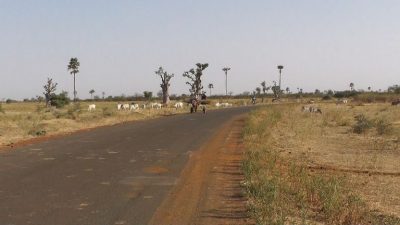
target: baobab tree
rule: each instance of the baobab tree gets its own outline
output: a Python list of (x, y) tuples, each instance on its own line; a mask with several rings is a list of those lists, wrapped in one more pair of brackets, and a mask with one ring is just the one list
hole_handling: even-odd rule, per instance
[(44, 90), (43, 94), (44, 94), (46, 102), (46, 106), (48, 107), (50, 106), (51, 96), (55, 93), (56, 89), (56, 88), (58, 84), (53, 82), (54, 81), (50, 78), (47, 78), (47, 81), (45, 85), (43, 86)]
[(190, 90), (191, 95), (197, 97), (199, 96), (203, 87), (201, 83), (201, 76), (203, 75), (203, 71), (210, 65), (207, 63), (204, 64), (198, 63), (197, 62), (196, 67), (198, 68), (194, 69), (193, 68), (188, 71), (186, 71), (183, 73), (183, 77), (186, 77), (190, 80), (186, 82), (190, 87), (189, 92)]
[(210, 90), (210, 97), (212, 94), (211, 89), (214, 88), (213, 84), (211, 82), (208, 86), (208, 87)]
[(169, 96), (169, 92), (170, 82), (171, 78), (174, 77), (174, 74), (168, 74), (162, 67), (158, 67), (160, 68), (156, 71), (154, 72), (161, 78), (161, 82), (160, 86), (162, 90), (163, 104), (168, 104), (170, 100)]
[(227, 86), (227, 75), (228, 71), (232, 68), (226, 67), (225, 66), (222, 70), (225, 72), (226, 80), (225, 84), (226, 88), (226, 97), (228, 95)]
[(71, 58), (68, 66), (68, 70), (70, 71), (70, 74), (73, 74), (74, 80), (74, 101), (76, 101), (76, 93), (77, 95), (75, 84), (75, 78), (77, 73), (79, 73), (79, 68), (80, 64), (77, 58)]
[(92, 101), (93, 99), (93, 95), (95, 92), (94, 88), (93, 90), (92, 88), (89, 92), (91, 96)]

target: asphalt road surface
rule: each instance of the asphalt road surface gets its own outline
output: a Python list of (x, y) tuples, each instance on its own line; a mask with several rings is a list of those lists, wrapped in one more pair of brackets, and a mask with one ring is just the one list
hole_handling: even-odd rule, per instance
[(211, 111), (205, 115), (201, 113), (180, 115), (95, 129), (91, 131), (77, 133), (67, 136), (46, 141), (36, 144), (0, 152), (0, 225), (116, 225), (147, 224), (158, 207), (171, 189), (177, 182), (191, 152), (196, 150), (214, 134), (221, 125), (237, 115), (247, 112), (251, 109), (243, 107)]

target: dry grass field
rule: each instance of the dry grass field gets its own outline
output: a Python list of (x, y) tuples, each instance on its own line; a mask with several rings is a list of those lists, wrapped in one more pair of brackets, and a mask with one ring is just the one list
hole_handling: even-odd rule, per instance
[(383, 104), (346, 104), (321, 103), (315, 105), (322, 109), (322, 114), (301, 111), (302, 104), (281, 104), (264, 107), (251, 114), (244, 135), (247, 152), (243, 167), (246, 177), (245, 187), (250, 198), (251, 213), (259, 224), (400, 224), (400, 107)]
[[(71, 104), (60, 109), (52, 108), (46, 108), (44, 103), (28, 103), (22, 102), (7, 104), (1, 104), (0, 117), (0, 147), (11, 146), (18, 142), (38, 137), (47, 137), (51, 135), (55, 135), (68, 133), (84, 129), (88, 129), (100, 126), (104, 126), (131, 121), (141, 120), (181, 113), (189, 113), (189, 108), (185, 103), (183, 109), (175, 109), (172, 102), (169, 107), (158, 109), (152, 109), (148, 108), (135, 111), (117, 111), (117, 102), (96, 102), (96, 110), (91, 112), (88, 111), (89, 102), (82, 102), (75, 104)], [(234, 106), (243, 105), (246, 100), (220, 100), (221, 101), (233, 103)], [(207, 108), (209, 110), (215, 109), (215, 104), (218, 100), (213, 100)], [(145, 102), (135, 102), (140, 105)]]

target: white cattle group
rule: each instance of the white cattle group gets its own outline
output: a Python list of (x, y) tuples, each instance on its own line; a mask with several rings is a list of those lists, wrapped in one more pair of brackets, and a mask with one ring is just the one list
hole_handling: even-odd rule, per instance
[(130, 104), (126, 103), (122, 104), (123, 103), (118, 103), (117, 106), (117, 110), (119, 111), (121, 110), (126, 111), (131, 110), (129, 111), (137, 110), (139, 109), (139, 105), (134, 103)]
[[(156, 102), (152, 102), (143, 104), (140, 105), (132, 102), (133, 103), (118, 103), (117, 106), (117, 110), (120, 111), (137, 111), (140, 109), (161, 109), (165, 106), (164, 105)], [(218, 108), (222, 107), (220, 108), (233, 107), (232, 103), (225, 102), (219, 103), (221, 102), (218, 102), (214, 105)], [(172, 107), (176, 109), (176, 110), (185, 108), (185, 103), (180, 101), (175, 103), (170, 107)], [(89, 105), (88, 106), (88, 111), (93, 111), (97, 108), (95, 104), (91, 104)], [(191, 105), (189, 102), (188, 104), (189, 108)]]

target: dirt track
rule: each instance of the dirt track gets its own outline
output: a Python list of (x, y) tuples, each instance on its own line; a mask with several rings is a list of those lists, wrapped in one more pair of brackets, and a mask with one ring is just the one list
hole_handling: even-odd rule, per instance
[(246, 212), (246, 201), (241, 185), (240, 185), (244, 178), (240, 168), (242, 156), (241, 133), (244, 123), (244, 117), (239, 117), (226, 124), (220, 132), (199, 151), (194, 153), (190, 159), (188, 165), (183, 172), (181, 180), (161, 206), (157, 211), (150, 224), (252, 224)]
[[(225, 140), (226, 135), (238, 135), (226, 127), (220, 132), (221, 125), (244, 113), (248, 112), (251, 108), (233, 108), (209, 112), (206, 116), (201, 114), (183, 115), (106, 127), (49, 140), (31, 145), (0, 152), (0, 224), (17, 225), (35, 224), (39, 225), (65, 225), (88, 224), (98, 225), (127, 224), (147, 224), (171, 190), (186, 180), (181, 178), (182, 171), (190, 158), (191, 162), (198, 157), (206, 158), (210, 162), (221, 162), (216, 160), (224, 150), (224, 148), (211, 152), (210, 148), (198, 149), (218, 133), (217, 138), (212, 139), (212, 146), (229, 146), (217, 141)], [(212, 211), (196, 211), (195, 222), (209, 221), (223, 215), (229, 220), (229, 215), (239, 216), (239, 220), (246, 220), (241, 208), (237, 213), (214, 204), (210, 206), (205, 197), (215, 196), (217, 202), (223, 202), (222, 196), (213, 195), (213, 189), (205, 193), (204, 185), (211, 187), (221, 187), (218, 174), (223, 174), (231, 166), (224, 179), (228, 178), (229, 172), (236, 173), (239, 164), (234, 154), (226, 159), (229, 164), (212, 164), (205, 161), (207, 170), (200, 169), (202, 175), (192, 181), (202, 184), (200, 189), (196, 190), (200, 197), (194, 209), (208, 209)], [(187, 168), (199, 166), (194, 163), (189, 163), (184, 173), (191, 170)], [(202, 152), (212, 153), (204, 156)], [(204, 184), (200, 178), (206, 178)], [(232, 190), (238, 187), (232, 184)], [(229, 192), (233, 197), (235, 192)], [(222, 180), (224, 185), (229, 183)], [(241, 198), (239, 193), (237, 199)]]

